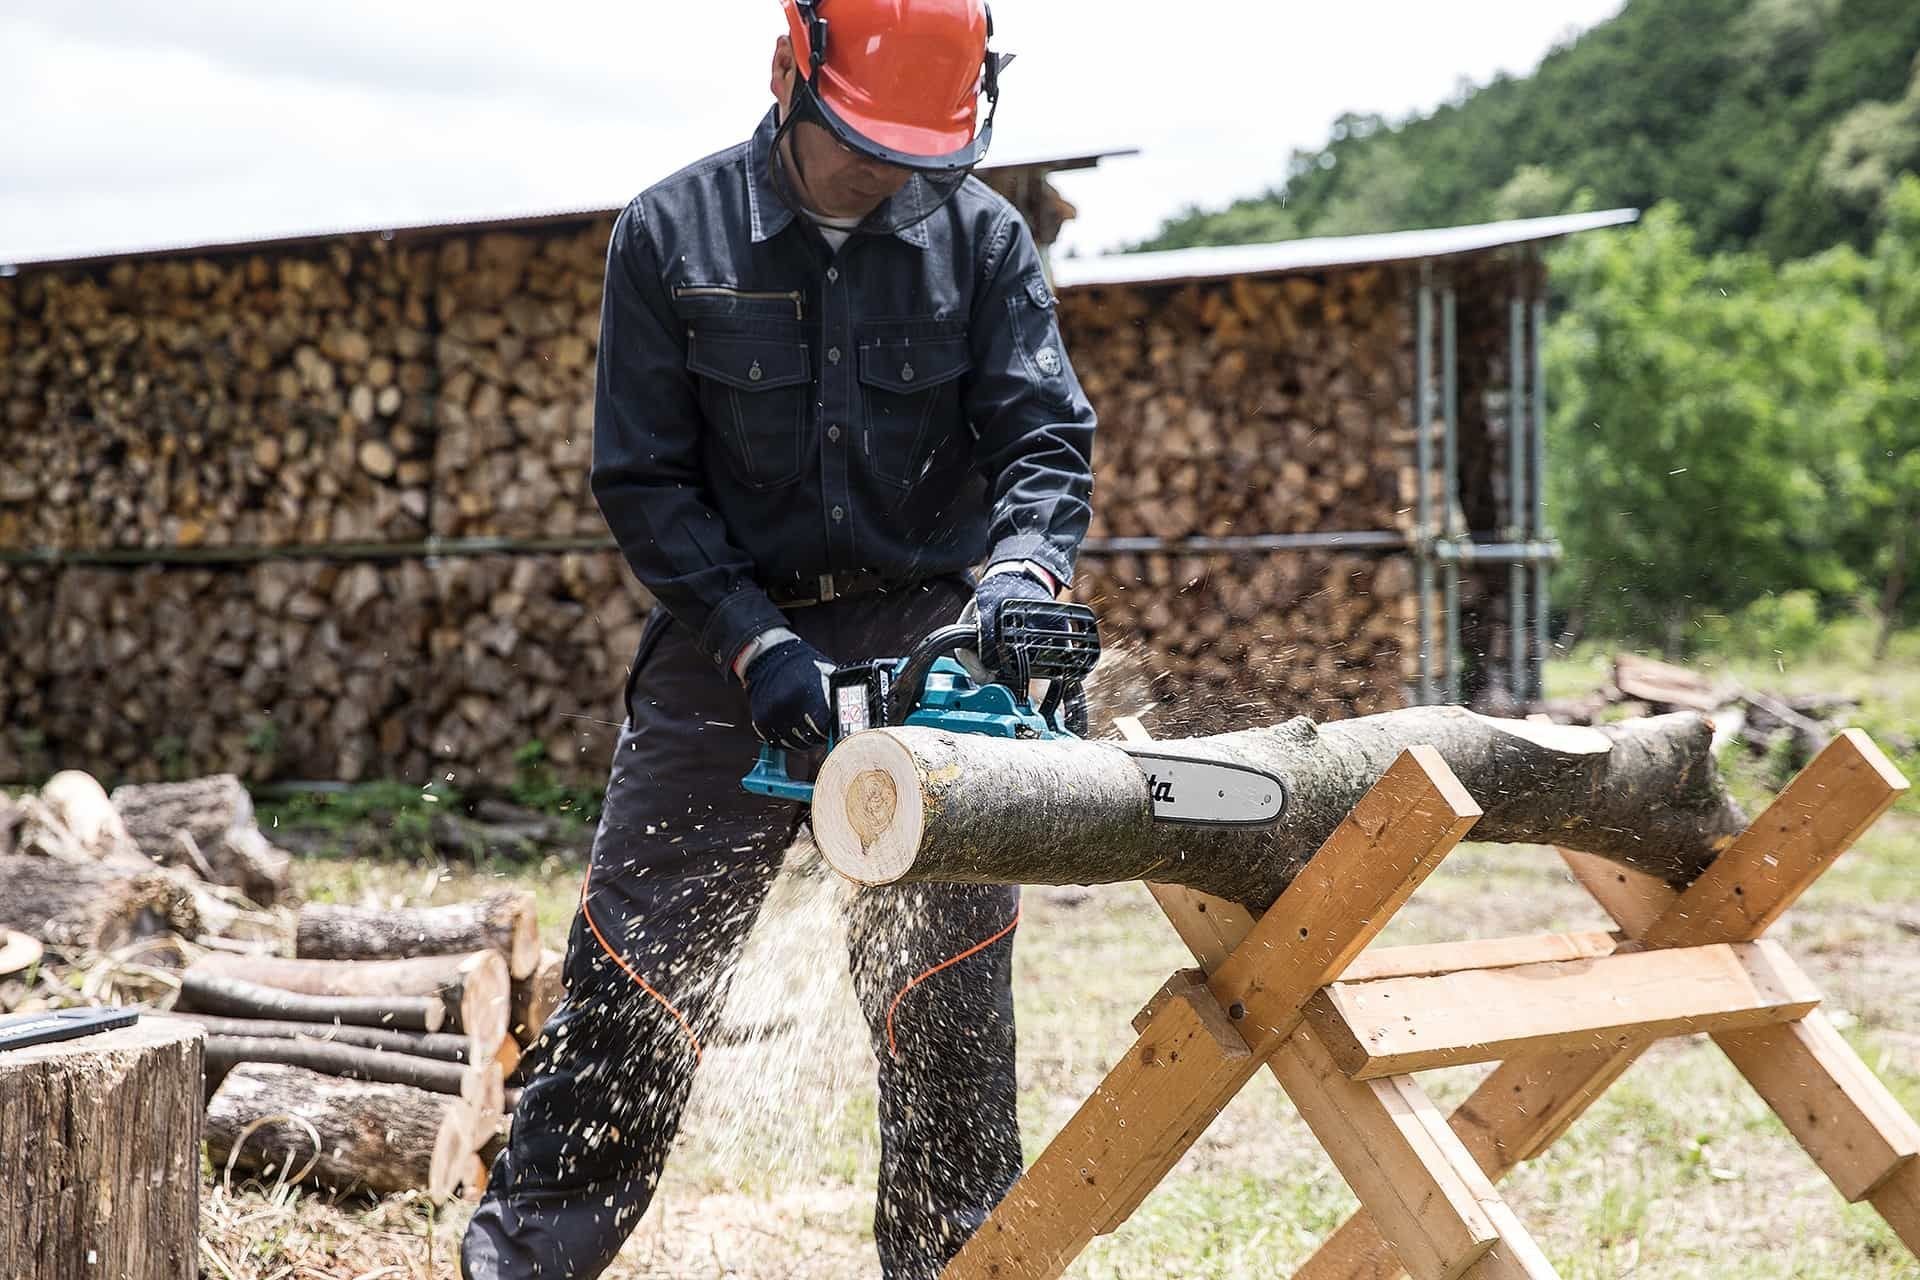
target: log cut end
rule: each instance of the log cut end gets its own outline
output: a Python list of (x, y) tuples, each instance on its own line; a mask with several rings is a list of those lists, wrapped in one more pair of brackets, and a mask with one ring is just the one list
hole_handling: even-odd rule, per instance
[(836, 850), (832, 865), (842, 874), (864, 885), (889, 884), (912, 870), (926, 822), (921, 783), (913, 751), (885, 731), (858, 734), (841, 744), (827, 759), (816, 782), (816, 800), (811, 817), (820, 848)]

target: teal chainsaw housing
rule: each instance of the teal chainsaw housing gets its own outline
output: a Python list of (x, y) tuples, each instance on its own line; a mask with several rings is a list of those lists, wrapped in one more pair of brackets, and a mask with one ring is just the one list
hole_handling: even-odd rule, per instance
[[(1029, 702), (1018, 700), (1011, 689), (996, 683), (978, 684), (956, 660), (942, 657), (932, 666), (918, 707), (905, 717), (904, 725), (1011, 739), (1049, 739), (1078, 737), (1063, 725), (1064, 708), (1050, 720)], [(785, 750), (763, 744), (753, 770), (741, 780), (745, 791), (775, 798), (810, 804), (813, 793), (813, 784), (792, 779), (787, 772)], [(829, 751), (844, 736), (836, 731), (829, 740)]]
[[(1086, 727), (1086, 703), (1082, 681), (1098, 660), (1100, 648), (1095, 617), (1084, 605), (1015, 600), (1002, 607), (1002, 651), (1013, 677), (1010, 685), (977, 679), (953, 654), (979, 648), (979, 634), (970, 626), (947, 627), (930, 635), (906, 658), (877, 660), (841, 668), (828, 679), (833, 718), (828, 750), (856, 732), (884, 726), (922, 727), (1001, 738), (1038, 740), (1081, 737)], [(810, 804), (814, 787), (789, 776), (784, 750), (763, 744), (753, 769), (741, 781), (746, 792)], [(1033, 680), (1049, 681), (1048, 693), (1039, 706), (1015, 689), (1029, 689)]]

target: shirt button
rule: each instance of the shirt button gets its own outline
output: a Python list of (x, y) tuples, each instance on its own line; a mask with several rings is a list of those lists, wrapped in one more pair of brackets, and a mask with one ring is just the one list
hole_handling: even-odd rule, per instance
[(826, 273), (826, 278), (829, 283), (836, 283), (839, 277), (839, 273), (836, 267), (830, 267)]
[(827, 357), (830, 364), (837, 365), (841, 359), (841, 351), (837, 346), (829, 349), (827, 353)]
[(843, 522), (845, 513), (843, 508), (839, 506), (835, 506), (831, 512), (831, 518), (836, 523)]
[(837, 442), (841, 434), (841, 430), (838, 425), (832, 425), (828, 428), (827, 435), (830, 442)]

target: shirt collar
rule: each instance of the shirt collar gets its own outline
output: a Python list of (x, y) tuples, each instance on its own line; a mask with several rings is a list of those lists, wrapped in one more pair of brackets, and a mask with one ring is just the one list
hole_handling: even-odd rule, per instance
[[(771, 176), (772, 147), (778, 131), (778, 107), (771, 109), (755, 131), (748, 145), (746, 178), (751, 238), (756, 243), (767, 241), (785, 229), (795, 219), (795, 212), (781, 196)], [(931, 246), (925, 219), (909, 217), (910, 224), (893, 232), (898, 239), (924, 249)], [(911, 214), (920, 214), (927, 190), (924, 183), (913, 179), (888, 202), (912, 202)]]

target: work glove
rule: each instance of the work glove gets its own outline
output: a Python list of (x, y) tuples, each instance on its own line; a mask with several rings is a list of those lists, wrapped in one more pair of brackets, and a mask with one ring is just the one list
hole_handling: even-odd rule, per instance
[(827, 681), (834, 669), (813, 646), (798, 637), (782, 642), (753, 660), (745, 672), (753, 729), (764, 742), (790, 750), (804, 750), (826, 744), (831, 717)]
[(1003, 683), (1016, 679), (1018, 672), (1011, 653), (1005, 650), (1001, 633), (1001, 611), (1007, 602), (1019, 600), (1054, 601), (1054, 591), (1025, 568), (987, 572), (980, 580), (968, 612), (977, 623), (980, 639), (979, 657), (982, 664), (992, 675)]

